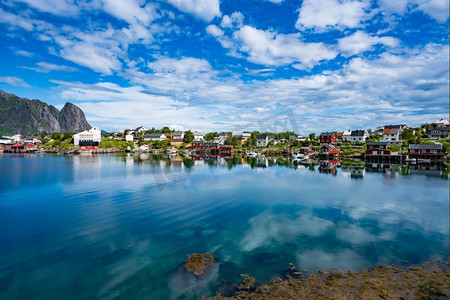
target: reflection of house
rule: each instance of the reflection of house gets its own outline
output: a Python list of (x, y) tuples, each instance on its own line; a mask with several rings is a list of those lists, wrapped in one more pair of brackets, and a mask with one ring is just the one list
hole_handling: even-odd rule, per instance
[(325, 155), (340, 155), (341, 153), (341, 149), (336, 146), (332, 144), (328, 144), (330, 145), (325, 145), (321, 147), (321, 151), (320, 154)]
[(336, 144), (337, 139), (336, 138), (332, 132), (324, 132), (319, 135), (320, 144)]
[(80, 150), (84, 151), (93, 150), (98, 150), (98, 146), (100, 141), (101, 141), (101, 130), (96, 127), (94, 127), (89, 130), (86, 130), (77, 134), (73, 135), (73, 141), (75, 146), (80, 146)]
[(323, 173), (327, 173), (336, 174), (337, 172), (337, 166), (339, 166), (341, 162), (341, 160), (321, 160), (320, 163), (319, 168), (319, 172)]
[(350, 131), (345, 131), (342, 136), (343, 143), (344, 142), (349, 142), (353, 144), (358, 142), (361, 143), (365, 142), (365, 140), (369, 137), (369, 133), (365, 130), (354, 130)]
[(363, 166), (347, 166), (342, 168), (343, 175), (344, 174), (348, 176), (349, 174), (351, 179), (352, 178), (358, 179), (363, 178), (365, 174), (365, 170)]
[(408, 126), (404, 125), (386, 125), (385, 127), (384, 125), (383, 135), (380, 140), (380, 142), (385, 142), (389, 144), (397, 145), (401, 145), (403, 143), (402, 142), (399, 137), (401, 133)]
[(257, 147), (263, 147), (267, 146), (272, 137), (273, 136), (267, 135), (257, 135)]
[(166, 139), (166, 136), (162, 133), (148, 133), (143, 136), (144, 141), (162, 141)]
[(268, 163), (268, 159), (264, 156), (257, 156), (256, 161), (256, 166), (259, 167), (266, 168), (270, 165)]
[(365, 166), (366, 171), (371, 172), (386, 172), (386, 171), (391, 169), (391, 164), (383, 163), (366, 163)]
[(411, 144), (409, 145), (408, 154), (409, 158), (422, 159), (440, 160), (444, 158), (445, 154), (445, 153), (441, 144)]

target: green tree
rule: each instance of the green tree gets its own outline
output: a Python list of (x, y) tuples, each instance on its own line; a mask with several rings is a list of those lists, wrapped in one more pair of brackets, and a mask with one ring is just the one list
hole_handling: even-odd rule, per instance
[(61, 134), (56, 132), (52, 134), (51, 137), (53, 140), (60, 140), (61, 138)]
[(211, 141), (215, 138), (213, 137), (217, 137), (219, 136), (217, 132), (209, 132), (211, 133), (207, 133), (204, 137), (205, 140), (207, 141)]
[(46, 131), (42, 131), (40, 135), (42, 137), (40, 138), (45, 138), (46, 137), (48, 133)]
[(75, 133), (68, 131), (70, 132), (65, 132), (64, 135), (64, 140), (71, 140), (74, 134)]
[(310, 133), (309, 136), (310, 141), (311, 140), (315, 140), (316, 136), (315, 138), (315, 133)]
[(192, 143), (193, 139), (194, 141), (194, 136), (192, 132), (190, 130), (186, 132), (184, 136), (183, 141), (185, 143)]

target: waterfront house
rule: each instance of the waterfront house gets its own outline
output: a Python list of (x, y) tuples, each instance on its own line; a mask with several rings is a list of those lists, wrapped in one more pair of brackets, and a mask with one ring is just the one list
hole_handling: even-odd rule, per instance
[(80, 151), (90, 151), (94, 150), (94, 151), (98, 150), (99, 143), (101, 142), (101, 131), (98, 127), (94, 127), (92, 128), (76, 134), (73, 137), (73, 142), (75, 146), (79, 146)]
[(353, 131), (348, 130), (350, 131), (345, 131), (342, 136), (342, 141), (345, 142), (349, 142), (352, 144), (354, 144), (358, 142), (360, 143), (364, 143), (367, 138), (369, 137), (369, 133), (365, 130), (351, 130)]
[(12, 141), (11, 137), (6, 136), (2, 136), (1, 138), (0, 136), (0, 144), (8, 144), (13, 143), (13, 139)]
[(162, 133), (146, 133), (143, 138), (144, 141), (162, 141), (164, 140), (168, 138)]
[(192, 133), (194, 137), (194, 139), (192, 140), (197, 141), (203, 141), (204, 139), (204, 135), (199, 131), (193, 131)]
[(337, 140), (333, 133), (331, 132), (324, 132), (320, 134), (319, 138), (320, 144), (336, 144)]
[(41, 144), (41, 140), (39, 138), (35, 137), (24, 137), (22, 141), (24, 143), (36, 145), (40, 145)]
[(409, 158), (422, 159), (438, 160), (442, 160), (445, 156), (445, 152), (441, 144), (410, 144), (408, 150), (408, 154)]
[(320, 154), (325, 155), (332, 155), (334, 156), (342, 154), (341, 153), (341, 149), (336, 146), (332, 144), (327, 144), (329, 145), (323, 145), (321, 148)]
[(365, 158), (366, 160), (377, 161), (382, 161), (399, 162), (404, 158), (405, 158), (403, 154), (402, 153), (394, 152), (388, 149), (389, 143), (387, 142), (372, 142), (366, 144), (367, 148), (365, 154)]
[(443, 126), (445, 127), (439, 126), (438, 128), (438, 126), (434, 128), (430, 128), (429, 132), (428, 133), (428, 137), (431, 139), (450, 139), (450, 126)]
[(385, 125), (383, 131), (383, 135), (380, 140), (380, 142), (385, 142), (389, 144), (395, 145), (399, 145), (403, 144), (399, 137), (403, 130), (407, 128), (407, 126), (402, 124), (400, 125)]
[(268, 135), (257, 135), (257, 142), (256, 146), (259, 147), (266, 147), (271, 139), (272, 139), (272, 136)]
[(15, 153), (35, 152), (39, 150), (32, 144), (18, 143), (11, 145), (11, 151)]

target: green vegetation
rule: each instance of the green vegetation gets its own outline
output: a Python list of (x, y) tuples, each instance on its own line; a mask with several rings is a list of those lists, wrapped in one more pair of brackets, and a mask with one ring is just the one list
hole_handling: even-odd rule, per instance
[(102, 139), (102, 140), (99, 145), (99, 148), (106, 149), (116, 148), (119, 150), (124, 151), (129, 145), (133, 150), (134, 148), (134, 144), (131, 142), (127, 142), (123, 140)]
[(186, 130), (183, 140), (183, 142), (187, 144), (192, 143), (194, 139), (194, 137), (193, 133), (189, 130), (187, 132)]
[(387, 146), (388, 150), (389, 150), (393, 152), (398, 152), (402, 150), (402, 147), (398, 145), (389, 145)]
[(0, 125), (0, 136), (7, 135), (5, 136), (10, 136), (14, 135), (14, 131), (8, 128), (2, 127)]

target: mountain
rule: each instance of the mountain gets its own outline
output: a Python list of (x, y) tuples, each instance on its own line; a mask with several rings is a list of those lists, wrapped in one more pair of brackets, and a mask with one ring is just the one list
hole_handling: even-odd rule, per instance
[(60, 112), (53, 106), (45, 103), (39, 100), (30, 100), (25, 98), (21, 98), (15, 95), (6, 93), (0, 89), (0, 134), (6, 134), (19, 133), (23, 135), (37, 135), (44, 131), (49, 133), (58, 132), (64, 133), (69, 131), (74, 133), (90, 128), (83, 111), (72, 103), (66, 103)]

